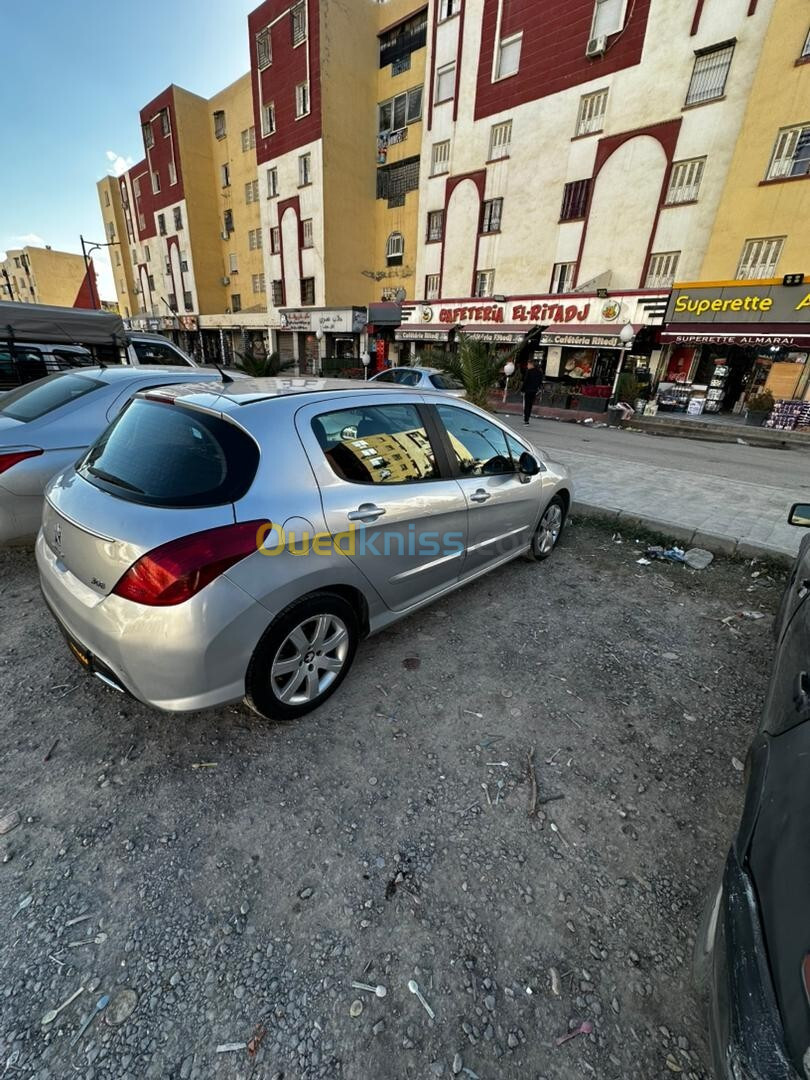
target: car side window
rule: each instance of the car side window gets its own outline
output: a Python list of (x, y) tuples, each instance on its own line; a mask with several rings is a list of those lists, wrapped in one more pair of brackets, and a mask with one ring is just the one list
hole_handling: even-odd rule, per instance
[(417, 385), (420, 377), (418, 372), (406, 370), (398, 370), (395, 375), (396, 381), (401, 385), (412, 387)]
[(180, 366), (188, 366), (185, 358), (168, 344), (139, 341), (132, 342), (135, 351), (140, 363), (145, 365), (152, 364)]
[(515, 465), (505, 433), (502, 429), (469, 411), (455, 406), (439, 405), (435, 407), (447, 432), (459, 474), (465, 476), (501, 475), (514, 473)]
[(392, 371), (384, 371), (376, 377), (374, 381), (380, 382), (391, 383), (396, 382), (396, 374)]
[(331, 468), (338, 477), (348, 482), (364, 484), (398, 484), (435, 479), (439, 477), (432, 446), (418, 410), (414, 405), (362, 406), (321, 414), (312, 419), (312, 428)]

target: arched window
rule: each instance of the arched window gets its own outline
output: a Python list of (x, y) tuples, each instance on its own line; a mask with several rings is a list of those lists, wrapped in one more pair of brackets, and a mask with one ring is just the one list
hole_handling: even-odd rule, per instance
[(388, 236), (386, 251), (387, 261), (387, 266), (399, 266), (403, 264), (404, 246), (404, 239), (401, 233), (395, 232)]

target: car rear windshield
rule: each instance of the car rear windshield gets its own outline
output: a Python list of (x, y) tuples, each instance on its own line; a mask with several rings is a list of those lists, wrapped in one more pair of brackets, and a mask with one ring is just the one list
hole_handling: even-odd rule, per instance
[(53, 375), (12, 390), (0, 397), (0, 415), (25, 422), (37, 419), (106, 385), (104, 382), (82, 375), (71, 373)]
[(122, 499), (147, 505), (179, 508), (221, 505), (238, 500), (250, 487), (258, 467), (259, 453), (257, 445), (241, 428), (220, 418), (180, 405), (135, 399), (89, 451), (79, 466), (79, 474), (90, 483)]
[(433, 386), (438, 389), (448, 390), (453, 389), (463, 389), (463, 384), (457, 379), (444, 373), (435, 373), (430, 376), (430, 380)]

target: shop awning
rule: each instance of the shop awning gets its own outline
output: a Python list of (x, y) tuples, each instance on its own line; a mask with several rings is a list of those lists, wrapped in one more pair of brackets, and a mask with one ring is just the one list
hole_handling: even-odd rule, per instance
[(743, 347), (780, 347), (810, 349), (810, 324), (780, 324), (764, 327), (762, 323), (750, 324), (715, 324), (700, 326), (692, 324), (670, 324), (661, 330), (661, 341), (683, 345), (735, 345)]
[[(625, 348), (620, 336), (621, 326), (607, 326), (596, 324), (583, 324), (575, 327), (557, 330), (549, 328), (542, 334), (541, 343), (545, 345), (552, 345), (600, 348)], [(634, 333), (638, 334), (642, 328), (642, 324), (633, 324)]]
[(434, 325), (427, 326), (419, 324), (403, 324), (395, 329), (395, 340), (400, 341), (448, 342), (451, 332), (457, 329), (456, 325), (446, 325), (438, 327)]
[(469, 324), (459, 326), (459, 331), (467, 340), (491, 343), (497, 343), (516, 344), (533, 334), (543, 329), (539, 326), (523, 324), (494, 324), (490, 326), (483, 326), (479, 324)]

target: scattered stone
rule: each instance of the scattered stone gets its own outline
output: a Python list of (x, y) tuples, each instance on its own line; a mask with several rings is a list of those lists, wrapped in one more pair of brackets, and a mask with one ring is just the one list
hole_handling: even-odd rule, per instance
[(21, 816), (16, 810), (10, 812), (4, 816), (0, 817), (0, 835), (5, 835), (21, 824)]
[(299, 891), (298, 895), (300, 899), (305, 900), (309, 899), (313, 894), (314, 890), (310, 887), (305, 887)]
[(693, 548), (686, 551), (684, 558), (686, 565), (695, 570), (704, 570), (713, 562), (714, 558), (713, 554), (706, 549), (698, 548)]
[(352, 1018), (357, 1018), (362, 1014), (364, 1007), (363, 1001), (359, 999), (355, 999), (350, 1006), (349, 1013)]
[(460, 1053), (456, 1053), (453, 1059), (452, 1066), (452, 1071), (453, 1075), (458, 1075), (461, 1071), (463, 1067), (463, 1059)]

